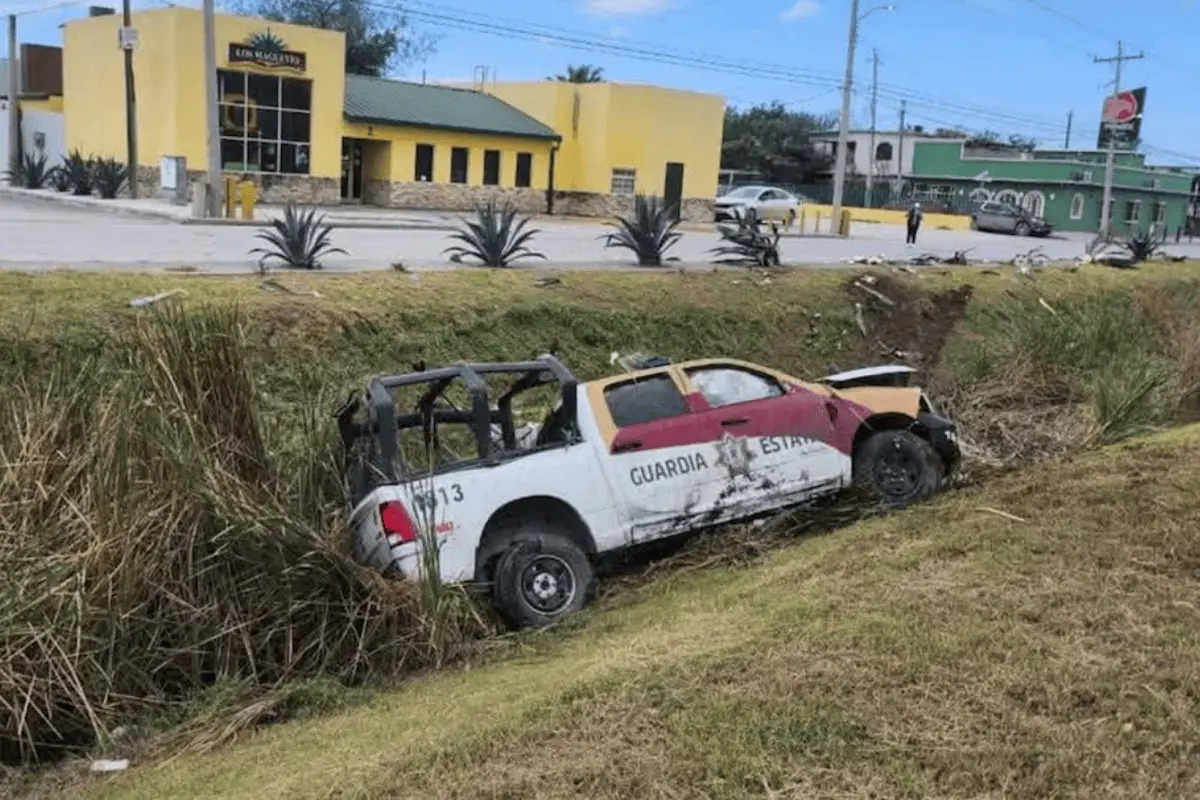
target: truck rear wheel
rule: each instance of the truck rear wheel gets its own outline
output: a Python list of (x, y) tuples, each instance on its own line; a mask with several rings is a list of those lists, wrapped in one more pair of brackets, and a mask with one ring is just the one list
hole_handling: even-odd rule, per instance
[(595, 580), (594, 570), (586, 554), (573, 542), (565, 537), (552, 534), (539, 534), (523, 537), (510, 545), (497, 562), (493, 579), (493, 601), (498, 611), (510, 625), (516, 628), (542, 627), (582, 608), (590, 600)]
[(941, 487), (944, 476), (944, 467), (941, 459), (930, 442), (909, 430), (883, 430), (874, 434), (862, 444), (854, 458), (855, 477), (874, 491), (884, 505), (896, 507), (908, 505), (938, 491)]

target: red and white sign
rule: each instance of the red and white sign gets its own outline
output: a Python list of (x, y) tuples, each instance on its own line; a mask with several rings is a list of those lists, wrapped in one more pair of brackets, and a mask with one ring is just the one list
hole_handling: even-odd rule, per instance
[(1135, 119), (1140, 111), (1137, 98), (1133, 91), (1122, 91), (1110, 97), (1105, 101), (1102, 112), (1102, 123), (1126, 123)]

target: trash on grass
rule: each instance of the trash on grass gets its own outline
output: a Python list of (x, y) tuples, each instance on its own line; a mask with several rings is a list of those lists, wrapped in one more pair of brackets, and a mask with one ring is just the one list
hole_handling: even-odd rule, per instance
[(154, 295), (134, 298), (128, 302), (131, 307), (138, 308), (148, 306), (169, 298), (180, 295), (185, 295), (186, 291), (182, 289), (176, 289)]

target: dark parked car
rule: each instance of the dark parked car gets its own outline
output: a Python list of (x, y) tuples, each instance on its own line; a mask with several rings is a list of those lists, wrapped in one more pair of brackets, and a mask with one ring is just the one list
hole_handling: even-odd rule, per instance
[(1014, 234), (1020, 236), (1032, 236), (1043, 237), (1052, 233), (1052, 225), (1040, 217), (1036, 217), (1022, 209), (1006, 203), (990, 201), (981, 204), (971, 215), (971, 223), (974, 230)]

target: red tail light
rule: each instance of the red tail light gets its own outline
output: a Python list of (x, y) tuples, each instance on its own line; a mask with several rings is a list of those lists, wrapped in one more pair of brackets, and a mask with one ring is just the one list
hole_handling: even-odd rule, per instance
[(415, 541), (417, 537), (417, 530), (403, 504), (396, 501), (390, 501), (379, 504), (380, 521), (389, 545), (394, 546)]

